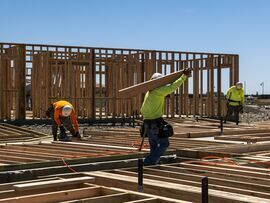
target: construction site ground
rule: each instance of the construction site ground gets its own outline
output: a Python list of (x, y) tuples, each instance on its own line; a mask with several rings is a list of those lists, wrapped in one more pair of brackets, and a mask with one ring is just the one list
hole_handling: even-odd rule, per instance
[[(209, 202), (270, 202), (270, 177), (269, 173), (270, 163), (270, 121), (247, 123), (241, 123), (237, 127), (233, 122), (228, 122), (221, 128), (219, 120), (204, 118), (174, 118), (166, 120), (174, 126), (175, 135), (170, 138), (170, 146), (165, 155), (161, 160), (161, 164), (154, 166), (145, 166), (143, 170), (143, 192), (138, 192), (138, 173), (137, 169), (138, 159), (146, 156), (149, 151), (148, 141), (146, 139), (141, 152), (137, 151), (141, 143), (139, 132), (139, 127), (131, 127), (130, 124), (111, 126), (106, 125), (96, 126), (80, 125), (80, 131), (83, 136), (82, 140), (73, 140), (69, 142), (52, 141), (50, 125), (25, 125), (20, 127), (4, 123), (0, 123), (0, 137), (1, 141), (0, 150), (0, 202), (149, 202), (201, 202), (201, 179), (208, 176), (209, 186)], [(136, 120), (136, 124), (140, 122)]]

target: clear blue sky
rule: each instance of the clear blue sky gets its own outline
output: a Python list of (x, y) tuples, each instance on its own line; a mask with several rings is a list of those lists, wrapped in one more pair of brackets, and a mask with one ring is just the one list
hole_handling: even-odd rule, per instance
[(5, 42), (38, 43), (69, 45), (79, 45), (109, 47), (154, 49), (215, 52), (234, 53), (240, 55), (240, 79), (247, 82), (247, 93), (261, 92), (260, 82), (265, 81), (265, 93), (270, 93), (270, 1), (266, 0), (42, 0), (0, 0), (0, 41)]

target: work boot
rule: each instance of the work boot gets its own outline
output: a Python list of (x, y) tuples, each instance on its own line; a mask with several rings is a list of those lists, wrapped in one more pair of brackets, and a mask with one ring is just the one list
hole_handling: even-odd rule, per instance
[(72, 139), (79, 140), (77, 141), (81, 140), (82, 137), (81, 136), (79, 132), (76, 132), (75, 135), (73, 135)]
[(55, 135), (53, 135), (53, 141), (57, 141), (57, 134)]
[(60, 126), (59, 129), (60, 127), (60, 134), (63, 133), (61, 134), (65, 134), (66, 130), (65, 130), (64, 126)]
[(71, 141), (71, 139), (67, 136), (60, 136), (59, 141), (65, 141), (63, 142), (67, 141)]

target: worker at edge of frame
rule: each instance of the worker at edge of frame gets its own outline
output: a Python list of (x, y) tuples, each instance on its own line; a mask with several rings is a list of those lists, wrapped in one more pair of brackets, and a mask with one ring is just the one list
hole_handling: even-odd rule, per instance
[[(149, 144), (150, 148), (150, 152), (148, 156), (144, 160), (144, 165), (151, 165), (160, 164), (160, 157), (164, 154), (166, 150), (169, 146), (169, 136), (173, 136), (171, 135), (167, 136), (163, 136), (161, 128), (167, 124), (162, 117), (164, 114), (164, 100), (167, 95), (172, 93), (183, 84), (186, 79), (191, 76), (191, 69), (184, 69), (182, 75), (176, 80), (173, 83), (162, 86), (149, 91), (145, 95), (144, 100), (142, 105), (140, 111), (144, 119), (143, 124), (143, 129), (145, 137), (148, 137)], [(161, 73), (154, 73), (150, 80), (159, 78), (163, 76)]]
[(57, 136), (58, 126), (60, 129), (59, 141), (71, 141), (71, 139), (67, 136), (66, 131), (66, 129), (70, 131), (72, 137), (79, 139), (81, 139), (81, 136), (80, 136), (78, 123), (74, 108), (69, 102), (62, 100), (61, 100), (51, 104), (51, 105), (46, 112), (46, 115), (52, 119), (52, 130), (53, 140), (57, 142)]
[(244, 99), (245, 101), (244, 95), (243, 84), (242, 82), (238, 82), (233, 86), (232, 86), (228, 89), (226, 94), (227, 106), (227, 112), (224, 120), (224, 124), (234, 113), (236, 125), (240, 124), (239, 123), (239, 113), (243, 113)]

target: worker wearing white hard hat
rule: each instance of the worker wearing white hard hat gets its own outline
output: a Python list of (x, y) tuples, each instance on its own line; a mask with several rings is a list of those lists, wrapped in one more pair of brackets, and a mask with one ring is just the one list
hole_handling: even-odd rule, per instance
[(243, 87), (243, 83), (241, 82), (237, 82), (235, 86), (236, 86), (237, 89), (242, 89)]
[[(183, 84), (183, 83), (191, 74), (191, 70), (186, 69), (180, 77), (176, 80), (170, 84), (156, 88), (147, 92), (144, 99), (140, 112), (142, 113), (144, 120), (143, 126), (141, 132), (142, 137), (148, 136), (149, 143), (150, 147), (150, 151), (149, 155), (145, 158), (144, 163), (146, 165), (157, 164), (160, 158), (165, 152), (169, 145), (169, 137), (172, 136), (173, 132), (172, 126), (165, 122), (162, 117), (164, 113), (164, 100), (167, 95), (172, 93)], [(154, 73), (150, 79), (155, 80), (164, 76), (160, 73)]]
[(57, 134), (58, 126), (60, 129), (59, 141), (69, 141), (70, 139), (66, 134), (66, 129), (69, 130), (73, 137), (80, 138), (78, 122), (75, 113), (73, 106), (69, 102), (62, 100), (52, 104), (52, 106), (47, 110), (46, 114), (52, 118), (52, 132), (54, 140), (55, 142), (57, 139)]
[(234, 113), (236, 125), (237, 124), (238, 126), (239, 120), (239, 113), (243, 112), (244, 100), (245, 100), (244, 96), (243, 83), (241, 82), (237, 82), (235, 85), (229, 88), (226, 94), (227, 104), (227, 112), (224, 122), (225, 123)]
[(156, 79), (163, 77), (163, 75), (162, 74), (157, 72), (158, 73), (154, 73), (151, 77), (151, 80)]

